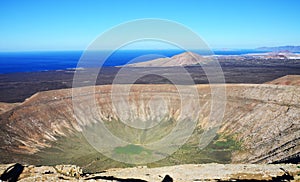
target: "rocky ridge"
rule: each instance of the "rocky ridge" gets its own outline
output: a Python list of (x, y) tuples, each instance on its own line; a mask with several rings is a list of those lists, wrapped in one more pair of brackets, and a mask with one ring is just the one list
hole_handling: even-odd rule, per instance
[[(260, 85), (252, 84), (226, 84), (226, 108), (224, 117), (218, 133), (222, 135), (229, 135), (234, 136), (236, 140), (241, 142), (242, 148), (232, 154), (232, 162), (237, 163), (270, 163), (290, 160), (299, 159), (300, 143), (300, 95), (300, 88), (296, 86), (269, 85), (265, 84)], [(28, 99), (23, 103), (5, 112), (0, 115), (0, 122), (2, 127), (0, 136), (2, 155), (6, 153), (27, 154), (33, 154), (44, 148), (51, 148), (51, 142), (55, 142), (57, 138), (62, 136), (66, 137), (71, 135), (72, 133), (81, 131), (79, 124), (74, 117), (73, 113), (71, 89), (63, 89), (38, 93)], [(130, 99), (133, 107), (134, 117), (146, 119), (154, 115), (147, 110), (147, 102), (154, 96), (167, 95), (169, 100), (167, 104), (170, 112), (170, 117), (176, 118), (176, 114), (180, 111), (180, 99), (175, 87), (171, 85), (134, 85), (131, 89)], [(93, 112), (104, 121), (112, 121), (118, 116), (112, 111), (111, 94), (112, 86), (96, 86), (96, 100), (100, 109), (90, 108), (85, 110), (89, 113), (82, 113), (82, 116), (88, 116), (93, 117)], [(195, 85), (199, 93), (199, 99), (200, 105), (204, 106), (199, 115), (199, 120), (198, 127), (203, 128), (210, 126), (209, 119), (210, 107), (211, 103), (210, 96), (210, 85)], [(80, 88), (85, 94), (82, 95), (82, 106), (86, 106), (87, 98), (90, 95), (88, 87)], [(7, 156), (0, 157), (5, 160)], [(159, 109), (151, 112), (159, 112)], [(83, 124), (88, 121), (82, 120)]]
[(300, 75), (287, 75), (283, 77), (281, 77), (279, 78), (269, 82), (266, 83), (268, 84), (283, 85), (289, 85), (300, 86)]

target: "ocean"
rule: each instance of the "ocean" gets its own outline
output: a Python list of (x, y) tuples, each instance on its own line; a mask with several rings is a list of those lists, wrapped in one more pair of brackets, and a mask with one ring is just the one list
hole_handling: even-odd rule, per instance
[[(12, 73), (19, 72), (34, 72), (56, 70), (64, 70), (77, 67), (77, 64), (83, 52), (84, 51), (38, 51), (34, 52), (0, 52), (0, 74)], [(165, 56), (169, 57), (184, 52), (181, 50), (118, 50), (113, 53), (106, 61), (102, 66), (120, 66), (124, 65), (135, 58), (140, 56), (152, 54), (156, 54)], [(216, 55), (239, 55), (249, 53), (255, 53), (258, 51), (250, 50), (236, 50), (232, 51), (224, 50), (215, 50), (214, 53)], [(203, 55), (207, 54), (205, 52), (197, 51), (193, 51)]]

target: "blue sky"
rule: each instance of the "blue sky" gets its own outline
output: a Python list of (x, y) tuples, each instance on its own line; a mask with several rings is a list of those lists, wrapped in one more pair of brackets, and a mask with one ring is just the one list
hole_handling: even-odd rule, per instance
[(95, 38), (108, 29), (121, 23), (135, 19), (150, 18), (159, 18), (172, 20), (180, 23), (188, 27), (197, 33), (211, 48), (253, 48), (263, 46), (300, 45), (300, 12), (299, 14), (300, 1), (296, 0), (196, 0), (174, 1), (176, 0), (140, 0), (136, 1), (130, 0), (77, 0), (42, 0), (44, 1), (32, 0), (1, 0), (0, 5), (0, 51), (37, 50), (81, 50), (86, 48)]

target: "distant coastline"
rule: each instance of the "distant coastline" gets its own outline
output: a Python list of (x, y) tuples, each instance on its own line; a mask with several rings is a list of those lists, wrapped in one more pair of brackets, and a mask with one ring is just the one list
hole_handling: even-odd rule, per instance
[[(0, 52), (0, 74), (14, 73), (21, 72), (38, 72), (45, 71), (66, 70), (72, 68), (76, 68), (83, 51), (77, 50), (79, 51), (39, 51), (17, 52)], [(184, 50), (141, 50), (119, 50), (114, 52), (107, 60), (103, 65), (105, 67), (109, 67), (120, 66), (124, 65), (133, 59), (137, 57), (149, 54), (154, 54), (169, 57), (185, 52)], [(257, 49), (216, 49), (212, 50), (215, 55), (222, 55), (226, 56), (262, 53), (272, 52), (266, 48), (259, 48)], [(194, 50), (192, 51), (201, 55), (207, 55), (212, 53), (208, 52), (209, 51)], [(97, 60), (91, 59), (90, 63), (91, 67), (98, 65)], [(293, 48), (295, 51), (295, 45)], [(147, 59), (142, 61), (148, 61)]]

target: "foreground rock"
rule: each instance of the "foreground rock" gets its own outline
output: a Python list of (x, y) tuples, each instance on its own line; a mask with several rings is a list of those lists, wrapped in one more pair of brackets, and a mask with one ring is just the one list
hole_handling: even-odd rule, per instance
[[(182, 181), (186, 182), (191, 181), (222, 181), (245, 180), (258, 181), (262, 180), (269, 181), (273, 180), (282, 181), (287, 180), (296, 181), (300, 180), (299, 176), (300, 170), (299, 165), (291, 164), (273, 164), (269, 165), (267, 164), (263, 165), (251, 164), (197, 164), (199, 165), (185, 164), (187, 165), (183, 165), (155, 168), (149, 168), (142, 166), (141, 167), (112, 169), (93, 174), (84, 174), (79, 167), (72, 165), (44, 166), (37, 167), (35, 166), (24, 166), (23, 172), (19, 176), (19, 181), (57, 181), (61, 180), (68, 181), (114, 181), (143, 181), (160, 182), (164, 180), (172, 181)], [(0, 165), (0, 169), (1, 175), (11, 165)]]

